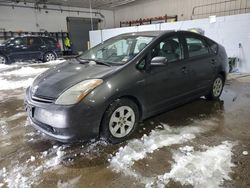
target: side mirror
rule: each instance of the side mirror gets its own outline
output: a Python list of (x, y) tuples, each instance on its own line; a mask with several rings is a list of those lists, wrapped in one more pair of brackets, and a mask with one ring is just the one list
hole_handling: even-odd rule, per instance
[(162, 57), (158, 56), (160, 57), (155, 57), (152, 59), (150, 64), (152, 65), (150, 66), (165, 66), (167, 62), (167, 58), (166, 57)]

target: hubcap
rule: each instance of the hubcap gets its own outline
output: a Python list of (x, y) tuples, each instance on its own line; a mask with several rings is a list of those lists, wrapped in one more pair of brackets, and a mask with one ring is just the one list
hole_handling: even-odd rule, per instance
[(109, 126), (110, 133), (115, 137), (117, 138), (121, 138), (126, 136), (130, 133), (134, 126), (135, 122), (135, 114), (133, 110), (133, 109), (128, 106), (122, 106), (120, 107), (114, 111), (110, 119)]
[(6, 64), (6, 59), (2, 56), (0, 56), (0, 64)]
[(46, 60), (49, 61), (55, 60), (55, 55), (51, 53), (50, 53), (46, 55)]
[(218, 97), (221, 93), (223, 86), (223, 82), (221, 78), (217, 78), (214, 82), (213, 89), (213, 93), (215, 97)]

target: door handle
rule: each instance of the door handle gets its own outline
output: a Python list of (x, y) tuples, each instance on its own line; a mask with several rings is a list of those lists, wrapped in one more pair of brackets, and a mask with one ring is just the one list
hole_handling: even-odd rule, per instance
[(181, 73), (187, 74), (187, 71), (188, 73), (187, 67), (182, 67), (181, 71), (183, 72)]
[(214, 65), (215, 65), (216, 61), (215, 59), (211, 59), (211, 64)]

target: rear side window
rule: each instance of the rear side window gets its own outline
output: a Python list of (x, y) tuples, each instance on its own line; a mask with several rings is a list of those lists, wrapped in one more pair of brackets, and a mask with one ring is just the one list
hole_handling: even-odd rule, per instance
[(207, 45), (204, 40), (200, 39), (201, 38), (191, 37), (186, 37), (186, 41), (188, 49), (189, 57), (197, 57), (207, 55), (209, 54), (209, 49)]
[(27, 40), (27, 44), (30, 46), (38, 46), (42, 45), (42, 42), (40, 38), (36, 37), (28, 37)]
[(212, 54), (217, 54), (218, 50), (218, 44), (212, 41), (213, 40), (208, 40), (208, 44)]
[(45, 43), (46, 44), (51, 46), (55, 46), (57, 42), (56, 41), (55, 39), (51, 38), (43, 38), (43, 40)]

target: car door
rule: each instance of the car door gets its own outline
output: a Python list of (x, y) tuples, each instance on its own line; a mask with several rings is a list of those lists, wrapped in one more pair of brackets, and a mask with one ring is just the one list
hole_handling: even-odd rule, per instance
[(28, 50), (27, 46), (27, 42), (26, 38), (22, 37), (18, 37), (13, 39), (6, 45), (6, 50), (9, 55), (10, 59), (16, 61), (21, 60), (25, 60), (27, 51)]
[(206, 90), (210, 85), (212, 81), (215, 69), (214, 70), (215, 64), (215, 60), (211, 54), (207, 43), (205, 38), (201, 36), (194, 34), (189, 33), (185, 33), (184, 35), (185, 39), (185, 45), (186, 57), (185, 62), (189, 65), (190, 69), (192, 83), (192, 91), (196, 93), (202, 92)]
[(30, 59), (41, 59), (42, 57), (43, 52), (42, 52), (44, 47), (46, 47), (42, 40), (38, 37), (28, 37), (27, 39), (28, 47), (28, 51), (27, 55), (29, 58)]
[(189, 79), (189, 74), (187, 65), (183, 61), (184, 55), (183, 50), (183, 46), (182, 42), (178, 36), (178, 34), (173, 34), (175, 35), (168, 36), (164, 38), (152, 48), (151, 52), (151, 61), (155, 57), (166, 57), (167, 61), (166, 65), (162, 66), (149, 66), (146, 77), (147, 96), (147, 100), (148, 110), (151, 112), (161, 111), (161, 110), (166, 108), (170, 105), (178, 103), (181, 98), (184, 97), (189, 90), (191, 83)]

